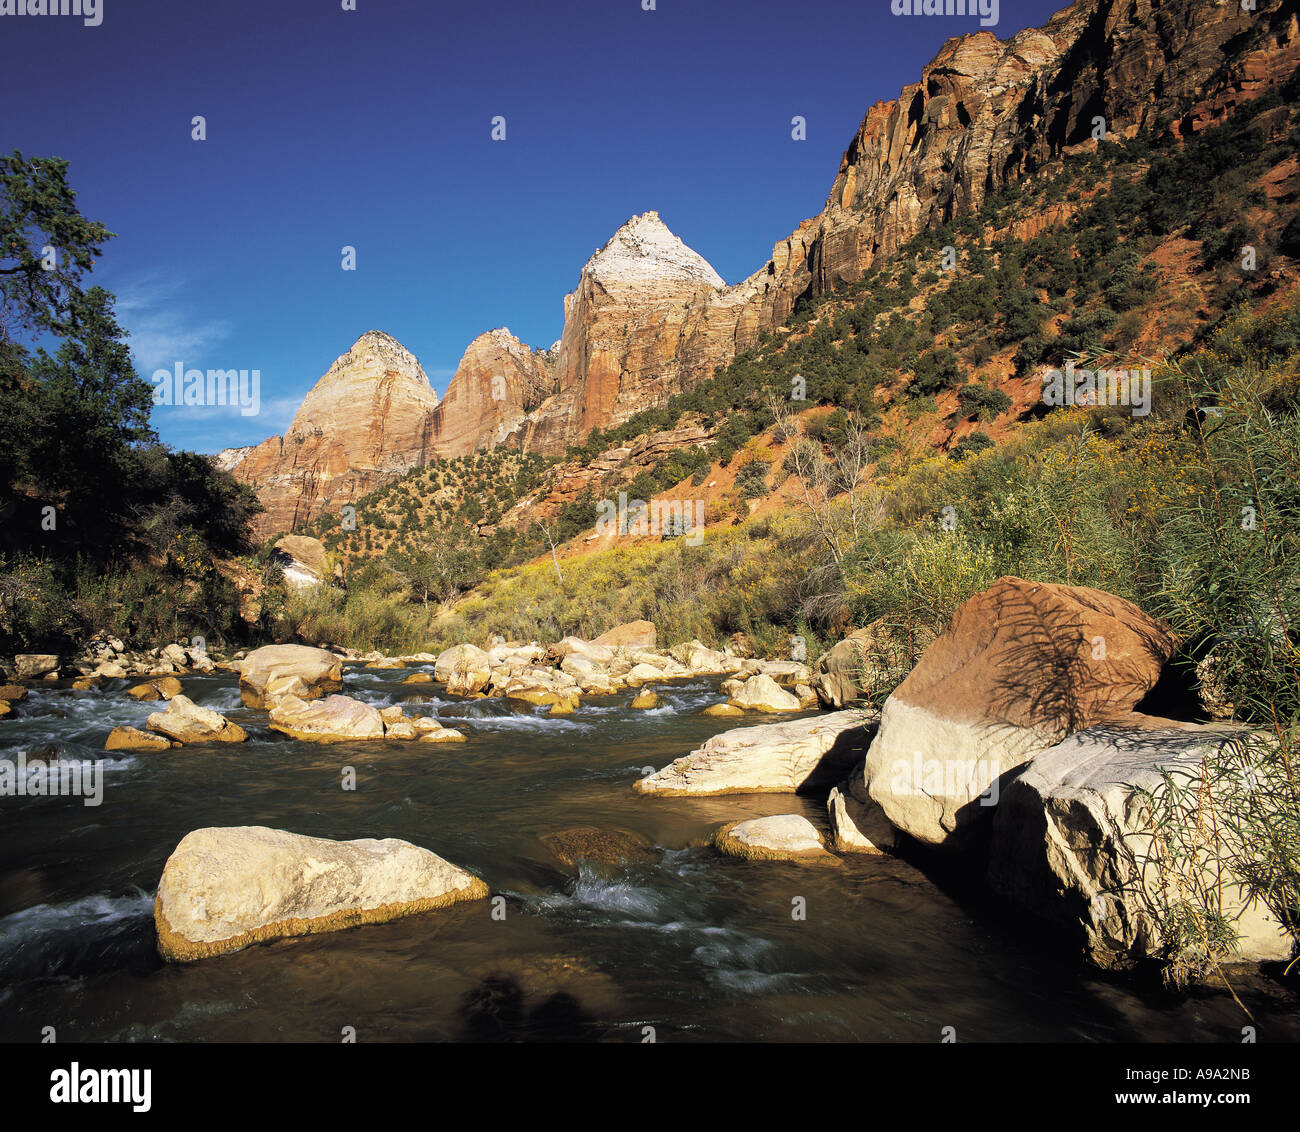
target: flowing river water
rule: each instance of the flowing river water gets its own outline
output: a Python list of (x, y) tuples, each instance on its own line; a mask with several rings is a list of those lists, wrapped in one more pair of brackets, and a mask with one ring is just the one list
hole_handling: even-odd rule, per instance
[[(568, 717), (445, 696), (437, 686), (401, 684), (413, 669), (347, 671), (346, 692), (381, 707), (424, 694), (411, 713), (435, 713), (470, 736), (466, 744), (370, 743), (313, 746), (270, 733), (265, 713), (242, 709), (234, 676), (186, 677), (185, 694), (245, 727), (251, 741), (113, 758), (100, 748), (113, 725), (140, 725), (157, 705), (137, 704), (115, 687), (75, 694), (62, 682), (37, 689), (0, 728), (0, 758), (56, 744), (64, 758), (105, 759), (103, 804), (92, 808), (76, 797), (0, 797), (0, 1041), (39, 1041), (48, 1026), (63, 1041), (339, 1041), (348, 1026), (364, 1041), (585, 1039), (623, 1041), (680, 1040), (937, 1042), (948, 1026), (960, 1041), (1240, 1041), (1245, 1017), (1226, 992), (1204, 990), (1181, 998), (1087, 970), (1074, 956), (980, 894), (940, 885), (898, 858), (849, 857), (840, 869), (720, 858), (705, 843), (719, 823), (765, 814), (799, 812), (822, 824), (825, 807), (817, 800), (769, 794), (694, 800), (643, 798), (629, 788), (643, 766), (661, 767), (736, 722), (698, 714), (720, 696), (712, 679), (664, 686), (656, 710), (631, 711), (631, 694), (586, 701)], [(151, 902), (165, 860), (187, 831), (213, 826), (264, 825), (331, 839), (398, 836), (481, 875), (505, 901), (502, 919), (485, 900), (383, 924), (266, 944), (188, 965), (166, 965), (155, 952)], [(655, 847), (635, 863), (564, 866), (539, 838), (581, 825), (634, 831)], [(1238, 987), (1264, 1040), (1300, 1040), (1296, 999), (1260, 978)], [(356, 768), (357, 790), (341, 789), (343, 766)]]

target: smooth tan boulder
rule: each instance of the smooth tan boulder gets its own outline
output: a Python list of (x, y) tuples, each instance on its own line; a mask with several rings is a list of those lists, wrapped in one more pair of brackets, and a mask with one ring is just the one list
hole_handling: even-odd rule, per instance
[(239, 683), (243, 704), (248, 707), (270, 709), (280, 698), (293, 697), (302, 700), (312, 700), (343, 689), (342, 659), (328, 650), (299, 645), (267, 645), (250, 653), (241, 661)]
[(184, 744), (207, 743), (214, 742), (229, 743), (246, 741), (247, 735), (244, 730), (217, 712), (194, 704), (187, 696), (176, 694), (169, 702), (166, 711), (151, 713), (146, 722), (147, 729)]
[(897, 686), (908, 674), (912, 666), (909, 658), (915, 658), (936, 639), (934, 632), (918, 626), (906, 631), (890, 625), (882, 618), (850, 634), (817, 660), (811, 685), (824, 706), (838, 709), (851, 704), (868, 691), (880, 692)]
[(1034, 756), (1074, 732), (1130, 711), (1155, 685), (1175, 643), (1168, 631), (1131, 603), (1094, 589), (1037, 583), (1006, 576), (967, 601), (884, 706), (880, 727), (854, 788), (856, 795), (873, 799), (896, 828), (929, 845), (956, 852), (987, 836), (1004, 780)]
[(656, 708), (659, 704), (660, 700), (658, 695), (653, 691), (647, 688), (642, 690), (635, 696), (631, 702), (630, 707), (639, 710)]
[(18, 702), (27, 698), (28, 692), (26, 688), (20, 685), (14, 684), (8, 684), (4, 685), (0, 685), (0, 701), (11, 702)]
[(644, 619), (617, 626), (595, 638), (591, 643), (598, 647), (640, 649), (655, 649), (657, 641), (657, 633), (654, 624)]
[(670, 654), (692, 674), (707, 675), (715, 675), (736, 673), (740, 671), (745, 663), (742, 658), (731, 656), (709, 648), (697, 640), (693, 640), (670, 650)]
[[(989, 869), (990, 884), (1015, 906), (1073, 933), (1085, 954), (1100, 967), (1126, 969), (1145, 959), (1163, 958), (1166, 941), (1161, 932), (1161, 892), (1172, 902), (1184, 898), (1195, 905), (1206, 894), (1240, 937), (1236, 961), (1284, 961), (1292, 958), (1293, 940), (1262, 901), (1255, 898), (1219, 854), (1219, 838), (1227, 835), (1210, 827), (1203, 785), (1211, 798), (1225, 787), (1204, 780), (1204, 763), (1233, 742), (1231, 729), (1176, 723), (1134, 713), (1129, 719), (1081, 731), (1038, 755), (1008, 788), (994, 820)], [(1204, 830), (1194, 851), (1166, 825), (1157, 841), (1144, 790), (1157, 799), (1157, 813), (1167, 817), (1166, 802), (1186, 831)], [(1181, 801), (1169, 798), (1166, 774), (1189, 794)], [(1171, 843), (1183, 846), (1172, 861), (1165, 846)]]
[(421, 672), (409, 675), (401, 682), (404, 684), (427, 684), (435, 682), (433, 676), (428, 673)]
[(479, 693), (489, 684), (492, 672), (492, 662), (487, 653), (470, 644), (461, 644), (444, 651), (437, 657), (434, 673), (435, 679), (446, 685), (446, 690), (451, 694), (469, 696)]
[(546, 651), (549, 658), (553, 656), (556, 662), (560, 663), (576, 654), (603, 666), (609, 664), (615, 657), (614, 649), (603, 645), (597, 645), (577, 637), (570, 636), (563, 639)]
[(19, 654), (14, 657), (14, 666), (17, 678), (24, 680), (32, 680), (42, 678), (52, 674), (57, 674), (60, 662), (59, 656), (54, 654)]
[(167, 737), (139, 730), (133, 727), (122, 726), (113, 728), (105, 742), (104, 750), (149, 751), (169, 750), (174, 744)]
[(128, 688), (126, 694), (139, 701), (146, 702), (171, 699), (182, 691), (182, 686), (179, 680), (174, 677), (168, 676), (157, 678), (148, 682)]
[(711, 705), (703, 709), (700, 714), (710, 716), (735, 718), (733, 717), (742, 717), (745, 713), (743, 709), (734, 706), (728, 703), (720, 703)]
[(826, 802), (834, 847), (841, 853), (853, 852), (869, 854), (879, 854), (893, 852), (897, 844), (897, 832), (876, 803), (869, 799), (861, 800), (853, 794), (850, 785), (846, 783), (832, 790)]
[(869, 681), (869, 668), (871, 650), (875, 644), (874, 634), (869, 627), (850, 634), (834, 646), (817, 661), (812, 688), (827, 707), (839, 709), (854, 702)]
[(837, 782), (862, 759), (870, 739), (872, 718), (864, 713), (845, 711), (779, 723), (736, 728), (713, 736), (702, 746), (651, 775), (637, 780), (632, 789), (641, 794), (664, 796), (689, 796), (743, 793), (791, 793)]
[(627, 687), (638, 687), (651, 682), (660, 682), (665, 678), (663, 672), (660, 668), (644, 663), (637, 663), (622, 678)]
[(452, 728), (440, 727), (436, 730), (424, 731), (419, 736), (418, 742), (440, 743), (455, 742), (467, 742), (467, 737), (460, 731)]
[(270, 729), (303, 741), (325, 743), (382, 739), (386, 730), (379, 710), (350, 697), (334, 694), (321, 700), (308, 702), (293, 696), (281, 698), (270, 711)]
[(488, 896), (485, 882), (428, 851), (398, 839), (339, 841), (304, 836), (265, 827), (200, 828), (184, 837), (166, 862), (157, 890), (155, 916), (159, 952), (165, 960), (185, 962), (236, 951), (254, 943), (378, 923)]
[(731, 705), (745, 710), (767, 712), (796, 712), (802, 710), (801, 702), (788, 691), (780, 687), (771, 676), (763, 674), (753, 676), (746, 680), (740, 691), (729, 700)]
[(809, 820), (801, 815), (788, 814), (768, 816), (731, 823), (718, 829), (713, 838), (713, 845), (721, 854), (750, 860), (789, 861), (801, 863), (839, 865), (839, 859), (827, 851), (818, 830)]

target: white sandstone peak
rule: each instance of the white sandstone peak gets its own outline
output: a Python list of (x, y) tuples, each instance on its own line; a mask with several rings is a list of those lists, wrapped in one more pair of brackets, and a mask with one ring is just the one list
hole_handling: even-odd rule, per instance
[(668, 229), (654, 210), (631, 218), (621, 226), (606, 244), (585, 265), (582, 273), (604, 280), (635, 282), (668, 279), (688, 280), (718, 288), (726, 287), (726, 283), (703, 257), (688, 247)]
[(369, 330), (362, 334), (346, 353), (337, 358), (321, 381), (325, 382), (339, 370), (358, 370), (367, 375), (377, 377), (386, 372), (396, 372), (410, 377), (420, 383), (429, 384), (427, 377), (417, 358), (396, 339), (383, 331)]

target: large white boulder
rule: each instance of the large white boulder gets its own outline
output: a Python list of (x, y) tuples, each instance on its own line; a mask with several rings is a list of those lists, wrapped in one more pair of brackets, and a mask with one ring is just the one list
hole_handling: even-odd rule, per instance
[(166, 862), (156, 895), (155, 914), (159, 953), (169, 961), (189, 961), (238, 950), (253, 943), (386, 921), (489, 895), (485, 882), (428, 851), (398, 839), (339, 841), (304, 836), (261, 826), (200, 828), (184, 837)]
[(987, 837), (1002, 786), (1029, 758), (1078, 730), (1129, 712), (1155, 685), (1175, 643), (1167, 631), (1130, 602), (1094, 589), (1035, 583), (1007, 576), (967, 601), (884, 706), (879, 727), (854, 792), (879, 804), (892, 825), (920, 841), (946, 851), (960, 851)]
[[(991, 885), (1019, 908), (1078, 933), (1082, 948), (1092, 960), (1103, 967), (1123, 967), (1160, 955), (1166, 941), (1160, 931), (1161, 898), (1195, 900), (1207, 892), (1241, 937), (1237, 959), (1254, 962), (1289, 959), (1293, 942), (1278, 922), (1216, 855), (1208, 810), (1196, 811), (1204, 759), (1230, 741), (1232, 732), (1134, 715), (1126, 725), (1114, 724), (1082, 730), (1038, 755), (1005, 792), (994, 823), (989, 872)], [(1192, 787), (1192, 803), (1173, 803), (1187, 829), (1201, 823), (1205, 847), (1171, 860), (1164, 846), (1171, 843), (1187, 846), (1166, 829), (1158, 841), (1143, 790), (1160, 799), (1169, 799), (1163, 769), (1176, 783)]]
[(438, 656), (434, 669), (435, 679), (446, 685), (448, 693), (466, 696), (477, 694), (489, 684), (492, 676), (492, 661), (487, 653), (470, 644), (461, 644), (444, 651)]
[(805, 816), (793, 814), (760, 817), (727, 824), (715, 832), (713, 845), (721, 854), (751, 860), (770, 860), (825, 864), (840, 864), (839, 859), (827, 852), (821, 836), (816, 827)]
[(752, 711), (771, 712), (797, 712), (803, 709), (798, 697), (778, 685), (771, 676), (764, 674), (751, 676), (727, 702), (732, 706)]
[(740, 793), (792, 793), (837, 781), (863, 757), (869, 740), (871, 717), (860, 712), (846, 711), (780, 723), (737, 728), (713, 736), (702, 746), (657, 772), (634, 782), (637, 793), (661, 796), (692, 796)]
[(312, 700), (342, 689), (342, 659), (328, 650), (299, 645), (286, 644), (265, 646), (249, 653), (240, 664), (240, 692), (245, 707), (270, 708), (280, 697), (293, 696), (303, 700)]
[(270, 711), (270, 729), (302, 741), (325, 743), (383, 739), (385, 732), (384, 721), (378, 709), (347, 696), (331, 695), (321, 700), (308, 702), (293, 696), (281, 698)]
[(185, 744), (218, 742), (225, 743), (246, 741), (247, 735), (244, 730), (217, 712), (197, 705), (184, 695), (175, 694), (169, 702), (166, 710), (149, 715), (145, 725), (148, 730)]

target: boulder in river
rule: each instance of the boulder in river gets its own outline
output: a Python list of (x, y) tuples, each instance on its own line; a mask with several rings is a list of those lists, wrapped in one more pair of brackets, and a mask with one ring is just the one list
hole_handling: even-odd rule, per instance
[(168, 750), (175, 744), (165, 736), (151, 733), (127, 726), (114, 727), (107, 737), (104, 750), (143, 751), (157, 751)]
[(841, 860), (826, 850), (821, 836), (815, 826), (803, 815), (786, 814), (762, 817), (730, 823), (717, 830), (713, 838), (714, 847), (724, 855), (751, 860), (788, 861), (803, 863), (839, 865)]
[(576, 867), (581, 860), (603, 864), (622, 864), (648, 861), (654, 858), (653, 845), (649, 838), (635, 832), (618, 828), (578, 827), (542, 835), (540, 840), (554, 856), (568, 867)]
[(308, 702), (294, 696), (282, 697), (270, 711), (270, 729), (302, 741), (326, 743), (384, 739), (385, 725), (379, 711), (373, 707), (347, 696), (332, 694), (321, 700)]
[(246, 732), (216, 711), (196, 705), (186, 696), (178, 694), (169, 701), (166, 711), (151, 713), (146, 722), (147, 729), (166, 736), (183, 744), (244, 742), (247, 738)]
[[(1023, 773), (1007, 787), (994, 821), (989, 870), (990, 884), (1017, 907), (1078, 934), (1082, 950), (1100, 967), (1125, 968), (1145, 959), (1161, 957), (1166, 943), (1160, 931), (1161, 894), (1197, 903), (1206, 895), (1241, 937), (1236, 959), (1250, 962), (1281, 961), (1291, 958), (1293, 941), (1263, 903), (1253, 897), (1220, 856), (1211, 822), (1196, 811), (1205, 760), (1234, 740), (1232, 730), (1172, 722), (1135, 714), (1129, 719), (1080, 731), (1035, 757)], [(1186, 828), (1204, 830), (1196, 850), (1165, 827), (1159, 842), (1143, 791), (1181, 811)], [(1164, 771), (1191, 793), (1191, 804), (1169, 799)], [(1165, 844), (1178, 844), (1177, 861), (1170, 861)]]
[(637, 780), (632, 788), (641, 794), (664, 796), (693, 796), (744, 793), (792, 793), (829, 785), (843, 778), (863, 757), (870, 741), (873, 719), (868, 713), (845, 711), (779, 723), (736, 728), (713, 736), (701, 747), (651, 775)]
[(897, 832), (878, 805), (870, 799), (861, 800), (853, 792), (851, 783), (846, 783), (831, 790), (827, 803), (828, 814), (834, 847), (841, 853), (854, 852), (872, 854), (892, 852), (897, 845)]
[(491, 678), (492, 666), (491, 659), (487, 653), (470, 644), (460, 644), (446, 650), (439, 655), (435, 663), (434, 675), (436, 680), (446, 685), (446, 690), (453, 695), (470, 696), (479, 693), (487, 686)]
[(947, 851), (958, 851), (987, 837), (1002, 785), (1029, 759), (1074, 732), (1132, 710), (1156, 684), (1175, 644), (1170, 632), (1128, 601), (1091, 588), (1036, 583), (1005, 576), (963, 604), (944, 633), (924, 652), (919, 663), (885, 703), (878, 732), (865, 761), (855, 792), (878, 802), (892, 825), (920, 841)]
[(302, 700), (312, 700), (342, 690), (342, 658), (327, 650), (300, 645), (285, 644), (265, 646), (251, 652), (241, 661), (239, 685), (244, 706), (269, 709), (281, 698), (292, 697)]
[(742, 687), (728, 702), (733, 706), (746, 710), (766, 712), (796, 712), (801, 710), (800, 701), (790, 692), (780, 687), (770, 675), (760, 674), (748, 678)]
[(170, 676), (164, 676), (132, 687), (127, 690), (126, 694), (139, 701), (146, 702), (161, 700), (169, 700), (182, 691), (182, 686), (179, 680)]
[(724, 717), (742, 717), (745, 713), (743, 709), (734, 706), (729, 703), (712, 704), (703, 709), (700, 714), (709, 716)]
[(154, 904), (159, 953), (168, 961), (190, 961), (238, 950), (254, 943), (386, 921), (488, 896), (484, 881), (427, 850), (398, 839), (339, 841), (305, 836), (264, 827), (203, 828), (185, 835), (165, 864)]

